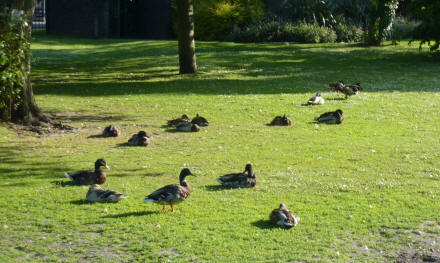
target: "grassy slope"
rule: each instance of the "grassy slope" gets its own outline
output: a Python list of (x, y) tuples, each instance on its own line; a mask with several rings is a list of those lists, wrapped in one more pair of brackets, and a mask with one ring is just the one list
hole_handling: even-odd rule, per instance
[[(0, 261), (122, 261), (126, 260), (177, 261), (345, 261), (352, 259), (367, 261), (388, 260), (406, 247), (413, 237), (407, 233), (414, 229), (439, 234), (439, 137), (440, 125), (438, 114), (440, 103), (439, 61), (418, 52), (416, 46), (365, 48), (339, 44), (325, 45), (239, 44), (212, 42), (197, 42), (197, 57), (200, 73), (196, 76), (178, 76), (177, 44), (171, 41), (92, 40), (42, 37), (33, 43), (33, 82), (38, 104), (47, 112), (54, 112), (66, 123), (79, 128), (75, 133), (38, 137), (22, 135), (0, 126), (0, 253)], [(98, 157), (105, 157), (111, 167), (104, 187), (121, 191), (131, 197), (117, 204), (91, 204), (83, 202), (88, 187), (61, 186), (63, 172), (90, 168)], [(162, 214), (158, 205), (142, 203), (143, 197), (162, 185), (177, 182), (179, 170), (188, 165), (199, 177), (187, 179), (194, 190), (188, 200), (176, 207), (178, 212)], [(252, 162), (259, 178), (259, 185), (254, 189), (225, 190), (217, 186), (215, 178), (226, 173), (242, 170), (247, 162)], [(186, 113), (193, 117), (198, 111), (213, 123), (198, 133), (181, 134), (168, 132), (162, 126), (167, 119)], [(267, 221), (269, 213), (283, 201), (302, 219), (297, 227), (288, 231), (272, 227)], [(328, 91), (327, 83), (341, 79), (351, 82), (361, 81), (366, 91), (346, 101), (331, 99), (341, 97)], [(339, 108), (345, 112), (345, 122), (338, 126), (316, 125), (310, 122), (321, 113)], [(152, 144), (146, 148), (131, 148), (120, 145), (141, 128), (154, 135)], [(110, 122), (121, 128), (124, 135), (111, 139), (93, 138)], [(293, 119), (293, 127), (269, 127), (264, 124), (283, 112)], [(327, 100), (324, 106), (310, 107), (300, 105), (319, 90)]]

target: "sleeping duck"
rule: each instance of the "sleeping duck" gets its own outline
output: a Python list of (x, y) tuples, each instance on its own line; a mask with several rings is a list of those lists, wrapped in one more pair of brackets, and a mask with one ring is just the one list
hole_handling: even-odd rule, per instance
[(198, 113), (197, 113), (196, 117), (194, 117), (191, 121), (192, 124), (197, 124), (199, 126), (208, 126), (209, 124), (209, 122), (203, 117)]
[(226, 174), (216, 179), (218, 182), (224, 186), (231, 187), (235, 187), (233, 188), (240, 187), (244, 188), (247, 187), (254, 187), (257, 183), (257, 178), (255, 174), (253, 172), (252, 166), (251, 164), (247, 164), (244, 171), (239, 173)]
[(270, 221), (276, 225), (283, 227), (288, 229), (295, 226), (299, 223), (300, 219), (300, 218), (295, 216), (291, 211), (287, 209), (286, 205), (282, 203), (280, 205), (278, 209), (275, 209), (271, 212), (270, 217)]
[(315, 94), (317, 95), (313, 97), (308, 100), (308, 104), (311, 105), (320, 105), (324, 104), (324, 100), (321, 96), (321, 95), (319, 92)]
[(200, 131), (200, 128), (197, 124), (193, 124), (189, 122), (184, 122), (186, 123), (182, 123), (176, 126), (176, 130), (178, 131), (187, 132), (196, 132)]
[(174, 212), (174, 209), (173, 205), (177, 204), (185, 200), (191, 193), (191, 189), (188, 183), (186, 182), (185, 178), (190, 175), (194, 176), (188, 168), (184, 168), (181, 172), (179, 177), (180, 185), (174, 184), (165, 186), (155, 191), (149, 195), (144, 199), (144, 202), (151, 202), (163, 205), (163, 212), (166, 212), (166, 205), (171, 205), (171, 211)]
[(289, 126), (293, 123), (292, 122), (285, 114), (282, 116), (277, 116), (271, 121), (270, 125), (285, 126)]
[(342, 110), (339, 109), (333, 112), (327, 112), (314, 119), (320, 123), (331, 124), (340, 124), (344, 120), (344, 116)]
[(139, 131), (138, 133), (133, 135), (128, 141), (128, 145), (133, 146), (147, 146), (150, 142), (150, 141), (149, 137), (145, 131)]
[(81, 171), (73, 173), (65, 173), (64, 175), (70, 179), (73, 182), (78, 185), (103, 184), (106, 180), (106, 175), (101, 169), (101, 167), (106, 167), (104, 168), (110, 169), (107, 165), (105, 160), (103, 159), (98, 159), (95, 163), (95, 170), (93, 171)]
[(189, 117), (185, 114), (183, 114), (181, 118), (178, 118), (170, 120), (167, 121), (167, 125), (171, 127), (175, 127), (183, 123), (185, 123), (190, 122), (190, 121)]
[(342, 92), (343, 87), (345, 86), (343, 81), (340, 80), (340, 81), (329, 83), (329, 87), (330, 87), (332, 91), (337, 92)]
[(110, 125), (106, 127), (105, 128), (103, 132), (103, 137), (116, 137), (120, 135), (120, 131), (113, 125)]
[(129, 197), (121, 193), (116, 191), (104, 189), (102, 188), (97, 184), (92, 184), (94, 185), (91, 185), (86, 195), (86, 199), (90, 202), (117, 202), (122, 199)]

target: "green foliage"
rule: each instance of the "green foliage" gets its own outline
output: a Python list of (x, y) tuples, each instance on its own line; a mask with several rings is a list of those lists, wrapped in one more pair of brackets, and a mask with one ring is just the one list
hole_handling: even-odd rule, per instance
[(336, 33), (331, 28), (322, 26), (316, 23), (309, 24), (304, 22), (299, 22), (295, 24), (283, 21), (278, 21), (273, 19), (269, 19), (264, 21), (241, 28), (236, 27), (231, 34), (228, 35), (226, 39), (228, 41), (249, 43), (266, 42), (281, 42), (279, 41), (288, 42), (311, 43), (332, 43), (336, 41), (337, 37)]
[[(421, 22), (414, 30), (413, 39), (421, 40), (420, 44), (420, 48), (424, 43), (428, 43), (431, 51), (439, 50), (440, 46), (440, 21), (439, 17), (440, 11), (440, 1), (432, 0), (420, 0), (414, 1), (409, 5), (409, 12), (412, 17)], [(433, 41), (433, 44), (430, 42)]]
[(388, 36), (390, 32), (395, 15), (399, 4), (398, 0), (371, 0), (371, 8), (368, 23), (368, 29), (366, 41), (367, 45), (380, 45)]
[(411, 39), (414, 33), (414, 29), (420, 24), (418, 22), (412, 21), (405, 17), (396, 17), (393, 22), (390, 33), (390, 38), (393, 42), (394, 44), (399, 41), (403, 40), (407, 40)]
[[(257, 21), (265, 16), (265, 6), (261, 0), (194, 0), (194, 8), (195, 38), (198, 40), (223, 40), (227, 34), (231, 32), (234, 26), (242, 26), (253, 21)], [(176, 24), (173, 28), (177, 28)]]
[(333, 28), (337, 36), (337, 42), (343, 42), (347, 43), (352, 42), (361, 42), (363, 38), (364, 34), (363, 30), (357, 26), (351, 24), (345, 23), (337, 23)]
[(0, 29), (0, 112), (0, 119), (10, 119), (11, 115), (11, 111), (15, 109), (18, 105), (20, 92), (24, 77), (22, 70), (23, 62), (25, 58), (25, 50), (29, 48), (29, 44), (26, 39), (24, 34), (24, 30), (27, 24), (22, 11), (14, 10), (8, 11), (6, 8), (0, 15), (0, 19), (4, 22)]

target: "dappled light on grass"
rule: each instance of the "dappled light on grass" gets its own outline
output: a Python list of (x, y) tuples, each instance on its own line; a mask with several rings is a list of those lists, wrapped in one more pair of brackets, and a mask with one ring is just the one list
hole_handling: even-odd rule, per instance
[[(41, 135), (0, 127), (0, 228), (0, 249), (6, 251), (0, 259), (5, 262), (37, 257), (42, 261), (152, 261), (251, 262), (274, 261), (287, 262), (336, 261), (389, 262), (410, 244), (424, 245), (423, 241), (408, 233), (419, 231), (438, 237), (439, 159), (438, 143), (440, 96), (438, 89), (439, 61), (406, 45), (369, 48), (343, 44), (302, 45), (201, 42), (197, 44), (199, 75), (178, 76), (177, 43), (173, 41), (105, 40), (41, 37), (33, 43), (33, 83), (38, 105), (75, 129), (70, 131)], [(130, 196), (118, 203), (89, 203), (84, 200), (89, 187), (73, 185), (63, 174), (68, 171), (93, 170), (93, 162), (98, 158), (105, 158), (110, 168), (104, 188), (117, 190)], [(179, 171), (188, 166), (198, 177), (186, 178), (193, 191), (187, 200), (175, 206), (176, 212), (162, 213), (160, 205), (142, 203), (147, 194), (165, 185), (178, 183)], [(251, 163), (259, 180), (255, 188), (233, 189), (225, 188), (216, 182), (216, 178), (244, 167), (246, 163)], [(182, 114), (194, 116), (198, 113), (209, 119), (210, 125), (195, 133), (167, 132), (166, 121)], [(268, 220), (270, 212), (281, 203), (285, 203), (301, 220), (297, 227), (287, 230), (272, 225)], [(340, 80), (362, 83), (364, 91), (345, 100), (342, 95), (331, 92), (327, 83)], [(345, 120), (341, 125), (319, 125), (313, 121), (321, 113), (343, 109)], [(149, 147), (125, 147), (128, 138), (143, 129), (152, 137)], [(270, 127), (265, 125), (276, 116), (285, 114), (292, 119), (292, 127)], [(103, 128), (112, 124), (122, 131), (118, 138), (100, 138)], [(318, 90), (326, 101), (324, 105), (303, 107)], [(434, 225), (423, 225), (427, 220)]]

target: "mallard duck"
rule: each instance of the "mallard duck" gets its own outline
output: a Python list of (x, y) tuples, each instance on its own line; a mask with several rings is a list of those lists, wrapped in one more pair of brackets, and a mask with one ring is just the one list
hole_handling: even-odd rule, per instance
[(270, 125), (285, 126), (290, 126), (292, 123), (291, 119), (289, 119), (285, 114), (282, 116), (277, 116), (271, 121)]
[(330, 87), (332, 91), (337, 92), (342, 92), (343, 87), (345, 86), (343, 81), (340, 80), (340, 81), (329, 83), (329, 87)]
[(106, 175), (101, 169), (101, 167), (106, 167), (104, 168), (110, 169), (107, 165), (105, 160), (103, 159), (98, 159), (95, 163), (95, 170), (93, 171), (80, 171), (73, 173), (65, 173), (64, 175), (70, 179), (73, 182), (78, 185), (103, 184), (106, 180)]
[(172, 127), (173, 126), (175, 127), (183, 123), (185, 123), (190, 122), (190, 121), (189, 117), (185, 114), (183, 114), (181, 118), (178, 118), (170, 120), (167, 121), (167, 125)]
[(189, 122), (184, 122), (186, 123), (182, 123), (176, 126), (176, 130), (178, 131), (187, 132), (196, 132), (200, 131), (200, 128), (197, 124), (193, 124)]
[(257, 178), (255, 174), (253, 172), (252, 166), (251, 164), (247, 164), (244, 171), (239, 173), (226, 174), (216, 179), (219, 183), (225, 186), (230, 187), (254, 187), (257, 183)]
[(180, 185), (174, 184), (165, 186), (155, 191), (149, 195), (144, 199), (144, 202), (151, 202), (163, 205), (163, 212), (166, 212), (166, 205), (171, 205), (171, 211), (174, 212), (174, 208), (173, 205), (177, 204), (185, 200), (191, 193), (191, 189), (189, 185), (186, 181), (185, 178), (190, 175), (194, 176), (188, 168), (182, 169), (179, 177)]
[(106, 127), (105, 128), (103, 132), (103, 137), (116, 137), (120, 135), (120, 131), (113, 125), (110, 125)]
[(308, 104), (311, 105), (320, 105), (324, 104), (324, 100), (321, 96), (321, 95), (319, 92), (315, 94), (317, 95), (313, 97), (308, 100)]
[(344, 116), (342, 110), (339, 109), (333, 112), (327, 112), (314, 119), (320, 123), (331, 124), (340, 124), (344, 120)]
[(139, 131), (138, 133), (133, 135), (128, 141), (128, 145), (133, 146), (147, 146), (150, 142), (150, 141), (149, 137), (145, 131)]
[(198, 113), (197, 113), (196, 117), (194, 117), (191, 121), (192, 124), (197, 124), (199, 126), (208, 126), (209, 124), (209, 122), (203, 117)]
[(279, 208), (273, 210), (270, 215), (270, 221), (276, 225), (280, 226), (281, 227), (288, 228), (288, 229), (295, 226), (299, 223), (300, 219), (300, 218), (295, 216), (291, 211), (287, 209), (286, 205), (282, 203), (283, 204), (280, 204)]
[(117, 202), (122, 199), (129, 197), (117, 191), (116, 191), (104, 189), (102, 188), (97, 184), (92, 184), (94, 185), (91, 185), (86, 195), (86, 199), (90, 202)]

